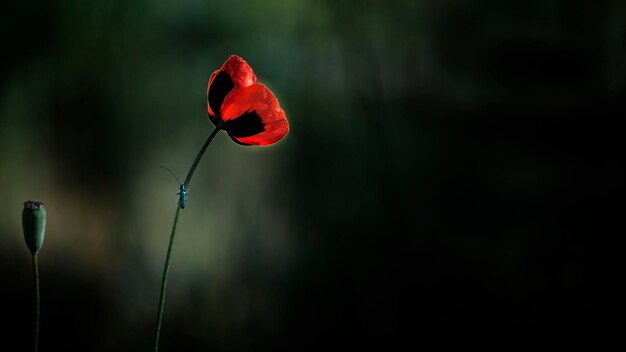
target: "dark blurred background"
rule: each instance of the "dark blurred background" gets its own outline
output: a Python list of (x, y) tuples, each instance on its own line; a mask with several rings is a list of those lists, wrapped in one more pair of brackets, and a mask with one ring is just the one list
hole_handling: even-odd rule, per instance
[(5, 1), (0, 16), (0, 253), (1, 351), (30, 349), (33, 320), (33, 299), (30, 256), (20, 232), (22, 203), (29, 199), (45, 201), (48, 214), (47, 236), (40, 255), (42, 296), (41, 351), (150, 351), (162, 268), (177, 199), (177, 183), (159, 165), (167, 165), (182, 178), (211, 129), (205, 99), (208, 76), (232, 54), (242, 55), (277, 96), (288, 116), (292, 132), (280, 143), (266, 148), (238, 146), (221, 133), (210, 148), (195, 174), (175, 245), (161, 343), (161, 351), (199, 350), (228, 351), (360, 349), (373, 346), (381, 350), (492, 347), (497, 350), (559, 348), (621, 343), (625, 318), (619, 284), (623, 279), (624, 189), (623, 132), (626, 66), (626, 5), (621, 1), (330, 1), (306, 0), (212, 1)]

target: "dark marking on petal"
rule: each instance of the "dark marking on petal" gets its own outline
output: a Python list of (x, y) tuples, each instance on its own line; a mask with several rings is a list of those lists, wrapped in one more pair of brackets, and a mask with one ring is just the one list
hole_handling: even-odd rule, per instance
[(261, 118), (255, 110), (250, 110), (236, 118), (226, 121), (226, 129), (229, 134), (233, 137), (238, 137), (240, 138), (252, 136), (265, 131), (265, 126)]
[(209, 105), (218, 118), (221, 118), (221, 112), (220, 112), (222, 104), (225, 98), (228, 94), (234, 87), (234, 83), (229, 74), (223, 71), (219, 71), (213, 80), (208, 92), (207, 96), (207, 100)]

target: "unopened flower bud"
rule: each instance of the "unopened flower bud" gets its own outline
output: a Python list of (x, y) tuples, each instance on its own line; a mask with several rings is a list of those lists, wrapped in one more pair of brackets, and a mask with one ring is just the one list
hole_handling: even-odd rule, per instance
[(24, 207), (22, 215), (22, 224), (25, 241), (32, 254), (38, 253), (43, 243), (45, 234), (46, 216), (46, 212), (44, 203), (36, 201), (28, 201), (24, 203)]

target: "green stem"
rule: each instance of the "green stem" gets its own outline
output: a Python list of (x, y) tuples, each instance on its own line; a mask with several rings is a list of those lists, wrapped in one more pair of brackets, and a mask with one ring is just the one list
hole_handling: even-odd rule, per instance
[(168, 247), (166, 257), (163, 273), (160, 294), (159, 304), (157, 316), (157, 321), (155, 330), (154, 343), (153, 348), (155, 352), (158, 351), (158, 346), (159, 342), (161, 325), (163, 317), (165, 299), (166, 297), (166, 291), (170, 266), (170, 261), (172, 249), (174, 242), (176, 234), (176, 230), (180, 212), (181, 208), (177, 206), (173, 225)]
[(33, 270), (33, 275), (35, 286), (34, 284), (35, 290), (36, 303), (35, 318), (35, 326), (34, 347), (34, 351), (37, 352), (38, 348), (39, 329), (40, 315), (40, 294), (39, 275), (38, 254), (34, 253), (32, 256)]
[[(174, 242), (176, 235), (177, 226), (181, 210), (180, 206), (177, 206), (173, 225), (168, 247), (163, 272), (160, 295), (154, 338), (153, 351), (156, 352), (158, 351), (161, 327), (164, 313), (164, 309), (170, 264), (171, 255)], [(188, 186), (200, 160), (213, 139), (222, 128), (224, 124), (220, 123), (213, 131), (207, 139), (197, 155), (191, 166), (184, 183), (185, 188)]]
[(185, 180), (184, 184), (186, 189), (189, 184), (197, 166), (199, 162), (209, 145), (217, 134), (223, 127), (223, 123), (221, 121), (213, 131), (203, 145), (192, 164)]

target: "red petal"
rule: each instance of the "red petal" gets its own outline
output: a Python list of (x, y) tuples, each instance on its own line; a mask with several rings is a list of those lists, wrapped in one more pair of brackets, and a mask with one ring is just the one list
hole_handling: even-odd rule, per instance
[(256, 82), (256, 76), (252, 69), (244, 59), (236, 55), (231, 55), (221, 68), (221, 70), (229, 74), (235, 85), (235, 89), (242, 88), (250, 86)]
[(213, 73), (210, 78), (207, 88), (207, 111), (212, 122), (217, 125), (220, 119), (219, 112), (219, 107), (222, 105), (228, 94), (233, 93), (238, 90), (253, 85), (256, 81), (256, 76), (251, 68), (244, 59), (235, 55), (231, 55), (221, 68)]
[(207, 106), (208, 114), (209, 114), (211, 118), (217, 118), (217, 114), (212, 110), (208, 101), (209, 91), (215, 77), (219, 71), (220, 70), (216, 70), (211, 76), (208, 83), (207, 90)]
[(232, 139), (240, 144), (249, 145), (270, 145), (282, 139), (289, 132), (289, 126), (284, 112), (281, 108), (278, 101), (272, 92), (265, 85), (258, 83), (254, 84), (238, 91), (233, 91), (225, 100), (222, 106), (221, 113), (222, 118), (226, 123), (226, 129)]

